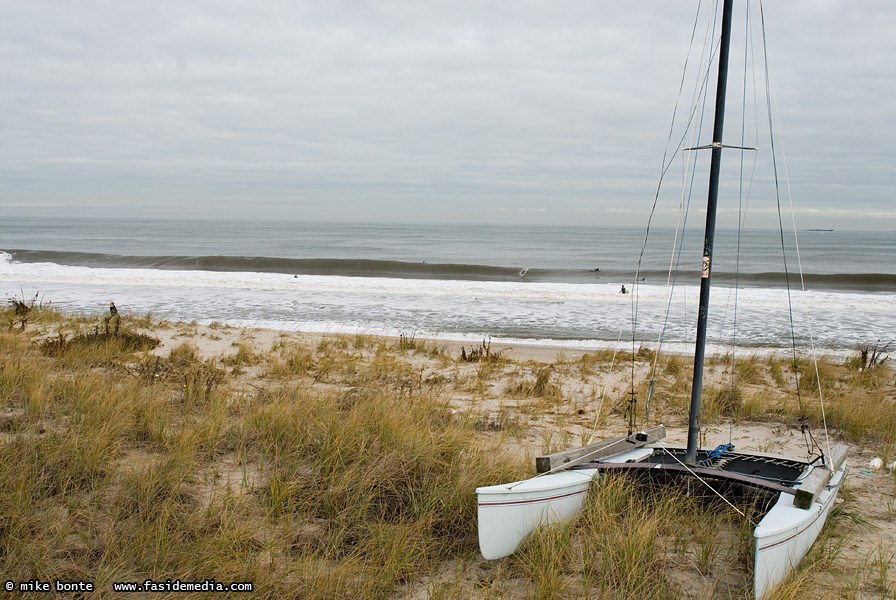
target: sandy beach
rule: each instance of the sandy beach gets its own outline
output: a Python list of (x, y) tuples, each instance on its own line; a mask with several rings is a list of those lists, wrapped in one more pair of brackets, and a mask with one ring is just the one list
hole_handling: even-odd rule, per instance
[[(566, 407), (560, 407), (540, 425), (533, 426), (532, 438), (551, 431), (560, 436), (585, 435), (584, 428), (596, 428), (587, 436), (597, 439), (623, 434), (627, 426), (612, 403), (629, 392), (633, 373), (636, 381), (648, 380), (652, 365), (648, 360), (639, 360), (633, 365), (620, 355), (613, 369), (595, 372), (585, 381), (557, 367), (554, 371), (557, 386), (562, 390)], [(214, 325), (176, 324), (161, 321), (151, 332), (162, 342), (151, 354), (165, 356), (177, 345), (185, 343), (195, 347), (202, 359), (220, 361), (238, 352), (240, 347), (248, 346), (260, 354), (287, 342), (313, 347), (326, 340), (354, 337), (349, 336)], [(576, 347), (573, 341), (568, 347), (494, 344), (484, 339), (480, 345), (460, 341), (414, 340), (418, 343), (442, 347), (448, 356), (459, 358), (463, 350), (477, 349), (487, 344), (491, 353), (517, 365), (525, 365), (531, 372), (546, 367), (576, 363), (584, 357), (594, 356), (594, 352)], [(704, 446), (727, 442), (730, 433), (737, 447), (785, 454), (804, 452), (804, 444), (799, 432), (782, 423), (739, 424), (731, 434), (728, 425), (714, 425), (707, 428)], [(452, 394), (452, 401), (459, 410), (474, 410), (494, 414), (507, 407), (519, 408), (521, 402), (504, 393), (506, 384), (498, 381), (487, 392), (474, 398), (464, 393)], [(421, 355), (411, 355), (409, 359), (425, 380), (457, 367), (473, 372), (480, 366), (478, 362), (462, 363), (439, 368)], [(667, 441), (684, 444), (687, 434), (686, 414), (668, 423)], [(850, 463), (862, 469), (872, 457), (879, 456), (881, 448), (860, 447), (850, 454)], [(248, 385), (258, 374), (250, 367), (237, 377), (238, 385)], [(571, 408), (579, 418), (574, 420), (550, 418), (564, 415)], [(526, 449), (533, 456), (547, 450), (534, 447)], [(400, 338), (377, 338), (398, 346)], [(682, 360), (688, 364), (693, 358), (683, 356)]]

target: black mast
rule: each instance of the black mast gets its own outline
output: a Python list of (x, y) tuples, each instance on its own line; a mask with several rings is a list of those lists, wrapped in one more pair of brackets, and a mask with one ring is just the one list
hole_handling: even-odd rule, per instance
[(696, 463), (696, 452), (699, 440), (699, 429), (698, 418), (700, 413), (710, 285), (711, 262), (714, 238), (722, 146), (722, 138), (727, 81), (729, 49), (733, 0), (724, 0), (719, 58), (718, 78), (714, 119), (714, 127), (711, 154), (711, 160), (701, 280), (693, 379), (689, 417), (686, 464)]

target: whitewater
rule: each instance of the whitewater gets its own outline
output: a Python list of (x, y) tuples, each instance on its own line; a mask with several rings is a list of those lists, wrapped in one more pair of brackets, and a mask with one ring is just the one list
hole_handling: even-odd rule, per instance
[[(529, 344), (595, 349), (617, 345), (654, 346), (661, 340), (668, 351), (685, 352), (693, 342), (699, 281), (696, 268), (679, 274), (672, 295), (658, 258), (651, 258), (637, 271), (637, 262), (616, 259), (619, 246), (631, 251), (638, 232), (619, 228), (461, 228), (444, 225), (230, 224), (119, 220), (112, 228), (91, 221), (29, 219), (13, 230), (9, 222), (0, 227), (0, 286), (5, 298), (37, 299), (64, 312), (100, 317), (113, 300), (123, 313), (179, 321), (310, 332), (423, 337), (477, 343), (484, 339), (516, 345)], [(745, 286), (719, 285), (712, 289), (709, 338), (712, 351), (723, 352), (731, 345), (766, 351), (790, 348), (792, 339), (801, 350), (815, 346), (826, 352), (849, 352), (860, 346), (889, 341), (896, 330), (896, 291), (891, 290), (892, 266), (885, 257), (875, 261), (865, 256), (866, 264), (858, 270), (814, 268), (817, 289), (801, 290), (799, 274), (791, 274), (792, 290), (777, 284), (782, 274), (763, 268), (744, 273)], [(810, 267), (828, 252), (840, 256), (835, 235), (807, 247)], [(492, 256), (471, 250), (480, 239), (491, 239), (496, 250)], [(882, 233), (877, 241), (884, 257), (893, 238)], [(719, 279), (733, 283), (733, 275), (721, 268)], [(620, 293), (622, 284), (632, 293)]]

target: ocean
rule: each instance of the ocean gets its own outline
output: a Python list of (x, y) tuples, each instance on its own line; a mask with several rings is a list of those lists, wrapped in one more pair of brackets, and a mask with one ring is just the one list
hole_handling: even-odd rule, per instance
[[(293, 222), (260, 221), (99, 219), (8, 217), (0, 225), (0, 285), (5, 299), (37, 297), (63, 312), (102, 316), (114, 300), (122, 313), (209, 324), (215, 323), (293, 331), (424, 337), (478, 343), (485, 339), (512, 345), (552, 345), (586, 349), (661, 343), (669, 351), (686, 352), (694, 340), (703, 238), (701, 231), (687, 232), (681, 252), (673, 252), (674, 230), (654, 228), (644, 247), (645, 228)], [(724, 352), (731, 344), (757, 349), (817, 348), (829, 352), (844, 352), (896, 338), (896, 232), (799, 231), (797, 238), (774, 231), (747, 230), (738, 238), (736, 231), (720, 229), (716, 234), (708, 340), (712, 351)], [(681, 263), (672, 288), (668, 285), (670, 264)]]

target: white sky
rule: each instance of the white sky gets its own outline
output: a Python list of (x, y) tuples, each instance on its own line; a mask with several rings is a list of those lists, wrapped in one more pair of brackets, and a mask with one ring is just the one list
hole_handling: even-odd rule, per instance
[[(697, 1), (522, 0), (280, 1), (142, 0), (76, 1), (0, 0), (0, 215), (74, 215), (579, 224), (643, 224), (653, 198)], [(896, 230), (896, 99), (896, 1), (778, 0), (765, 5), (772, 83), (782, 126), (787, 168), (800, 226)]]

